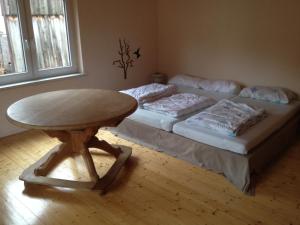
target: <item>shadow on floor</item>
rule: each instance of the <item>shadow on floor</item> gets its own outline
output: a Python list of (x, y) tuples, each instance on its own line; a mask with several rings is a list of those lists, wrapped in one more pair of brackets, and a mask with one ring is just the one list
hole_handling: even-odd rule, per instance
[[(60, 202), (66, 202), (75, 204), (80, 202), (73, 197), (79, 195), (83, 195), (87, 193), (93, 193), (97, 192), (101, 195), (101, 191), (97, 190), (85, 190), (83, 189), (79, 190), (67, 188), (50, 187), (41, 185), (29, 185), (24, 189), (23, 194), (24, 194), (30, 197), (36, 198), (49, 199), (54, 200)], [(130, 182), (130, 179), (134, 171), (138, 164), (138, 158), (132, 156), (126, 163), (114, 181), (108, 189), (108, 193), (113, 193), (117, 192), (126, 186), (127, 183)], [(106, 197), (105, 194), (101, 196)]]

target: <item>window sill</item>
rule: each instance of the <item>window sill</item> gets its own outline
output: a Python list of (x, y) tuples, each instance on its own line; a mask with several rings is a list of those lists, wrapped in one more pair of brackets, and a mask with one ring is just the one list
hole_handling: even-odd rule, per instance
[(0, 90), (2, 90), (19, 87), (31, 85), (42, 83), (50, 81), (54, 81), (62, 79), (72, 78), (85, 76), (85, 74), (81, 73), (77, 73), (75, 74), (63, 75), (61, 76), (51, 77), (40, 79), (26, 81), (15, 83), (3, 85), (0, 85)]

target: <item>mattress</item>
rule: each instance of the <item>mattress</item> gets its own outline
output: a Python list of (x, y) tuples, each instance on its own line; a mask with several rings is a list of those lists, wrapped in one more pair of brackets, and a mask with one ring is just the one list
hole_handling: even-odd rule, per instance
[[(128, 119), (141, 123), (145, 124), (152, 127), (164, 130), (169, 132), (173, 130), (173, 126), (177, 123), (186, 119), (194, 114), (199, 112), (199, 111), (180, 117), (176, 118), (166, 115), (160, 113), (154, 112), (140, 108), (138, 108), (135, 112), (128, 117)], [(183, 93), (193, 93), (209, 97), (211, 97), (217, 100), (224, 99), (228, 99), (233, 97), (233, 95), (219, 93), (206, 91), (198, 89), (187, 87), (177, 86), (177, 88), (178, 92)]]
[(160, 152), (163, 152), (180, 159), (185, 160), (197, 166), (203, 167), (218, 173), (222, 174), (240, 190), (245, 193), (250, 194), (254, 194), (257, 177), (270, 163), (278, 158), (277, 156), (289, 147), (295, 139), (299, 137), (298, 133), (300, 121), (300, 115), (298, 115), (289, 120), (286, 124), (257, 146), (248, 154), (244, 155), (224, 150), (202, 143), (195, 141), (173, 133), (164, 131), (160, 129), (154, 128), (147, 125), (126, 119), (116, 128), (109, 128), (123, 138), (151, 148)]
[(155, 112), (154, 112), (139, 108), (133, 114), (128, 117), (128, 119), (145, 124), (152, 127), (164, 130), (169, 132), (172, 131), (173, 127), (174, 124), (183, 120), (187, 119), (191, 114), (182, 117), (176, 118), (162, 114)]
[(248, 129), (245, 133), (240, 136), (232, 137), (220, 134), (208, 129), (186, 124), (185, 121), (177, 122), (173, 127), (173, 132), (180, 135), (193, 140), (215, 147), (244, 155), (248, 154), (251, 150), (262, 142), (273, 133), (279, 129), (297, 114), (300, 110), (300, 101), (295, 101), (288, 105), (270, 103), (246, 98), (239, 97), (235, 97), (230, 100), (240, 103), (244, 103), (259, 107), (265, 109), (268, 115), (266, 118), (254, 126)]

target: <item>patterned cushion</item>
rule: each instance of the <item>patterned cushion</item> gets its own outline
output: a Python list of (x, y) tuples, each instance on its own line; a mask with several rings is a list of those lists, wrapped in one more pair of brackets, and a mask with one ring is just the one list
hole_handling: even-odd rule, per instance
[(297, 99), (297, 95), (289, 89), (277, 87), (254, 86), (253, 86), (252, 87), (248, 87), (243, 89), (240, 94), (241, 97), (251, 98), (259, 100), (267, 101), (280, 104), (289, 104), (292, 100)]

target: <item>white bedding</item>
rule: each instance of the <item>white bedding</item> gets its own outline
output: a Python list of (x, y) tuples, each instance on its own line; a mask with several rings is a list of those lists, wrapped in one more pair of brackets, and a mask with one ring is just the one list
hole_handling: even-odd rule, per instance
[(152, 84), (145, 85), (135, 88), (119, 91), (121, 92), (129, 95), (133, 97), (137, 100), (139, 104), (144, 104), (142, 103), (154, 101), (163, 97), (169, 96), (176, 93), (176, 86), (174, 85), (165, 85), (156, 83), (152, 83)]
[(237, 136), (246, 131), (250, 127), (254, 125), (264, 118), (266, 114), (264, 109), (259, 107), (251, 106), (251, 104), (239, 103), (234, 102), (230, 100), (224, 99), (214, 105), (191, 117), (186, 120), (185, 122), (190, 125), (207, 128), (208, 129), (213, 130), (218, 133), (223, 134), (230, 136)]
[(229, 99), (235, 97), (236, 97), (236, 95), (229, 93), (225, 93), (209, 91), (204, 90), (195, 88), (188, 87), (180, 85), (176, 85), (177, 91), (179, 93), (192, 93), (205, 96), (210, 97), (218, 101), (224, 99)]
[[(138, 122), (153, 127), (164, 130), (169, 132), (173, 130), (173, 126), (177, 123), (186, 119), (196, 113), (197, 112), (186, 115), (181, 117), (175, 118), (155, 112), (151, 112), (151, 111), (140, 108), (139, 108), (135, 111), (136, 112), (132, 114), (127, 118)], [(188, 87), (177, 86), (178, 93), (179, 92), (194, 93), (213, 98), (216, 100), (224, 99), (228, 98), (227, 99), (232, 97), (232, 95), (225, 94), (219, 93), (214, 93)], [(213, 95), (216, 94), (216, 96)]]
[(164, 114), (168, 116), (174, 117), (177, 118), (188, 114), (208, 107), (216, 103), (216, 102), (217, 101), (212, 98), (191, 93), (180, 93), (174, 95), (157, 100), (153, 102), (143, 104), (143, 108), (147, 110)]
[(238, 97), (236, 97), (230, 100), (239, 103), (244, 103), (254, 105), (257, 107), (265, 109), (268, 115), (266, 118), (254, 126), (248, 129), (245, 133), (240, 136), (236, 137), (230, 137), (225, 135), (219, 134), (206, 128), (199, 127), (187, 124), (183, 121), (176, 123), (173, 127), (173, 132), (180, 135), (190, 139), (222, 149), (228, 150), (237, 153), (242, 154), (246, 154), (252, 149), (258, 145), (267, 138), (274, 132), (281, 128), (286, 123), (291, 119), (298, 113), (300, 112), (300, 101), (295, 101), (287, 105), (283, 105), (259, 101), (256, 100)]
[(199, 82), (199, 87), (205, 90), (210, 91), (228, 93), (237, 94), (240, 92), (241, 88), (241, 87), (237, 82), (228, 80), (215, 80), (203, 79), (203, 80)]

